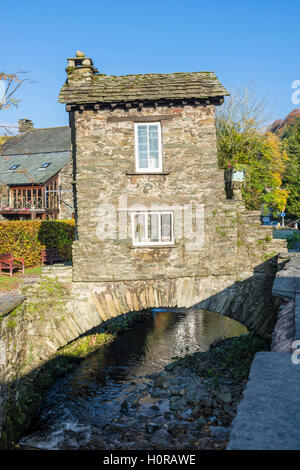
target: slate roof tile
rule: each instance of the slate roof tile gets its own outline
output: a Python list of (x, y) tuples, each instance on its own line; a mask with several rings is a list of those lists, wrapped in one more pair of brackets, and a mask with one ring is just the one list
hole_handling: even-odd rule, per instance
[[(5, 142), (0, 148), (0, 184), (13, 185), (38, 184), (43, 184), (62, 169), (61, 168), (71, 160), (71, 135), (69, 126), (40, 129), (36, 129), (16, 135)], [(43, 163), (51, 163), (47, 168), (40, 169)], [(8, 170), (13, 165), (20, 165), (14, 170)]]
[(152, 74), (148, 74), (117, 76), (119, 77), (100, 74), (94, 76), (94, 80), (89, 85), (80, 83), (71, 85), (66, 82), (61, 89), (59, 97), (59, 101), (63, 103), (73, 104), (88, 103), (108, 103), (120, 101), (128, 101), (168, 99), (201, 99), (215, 97), (225, 96), (229, 94), (219, 81), (214, 72), (194, 72), (190, 73)]

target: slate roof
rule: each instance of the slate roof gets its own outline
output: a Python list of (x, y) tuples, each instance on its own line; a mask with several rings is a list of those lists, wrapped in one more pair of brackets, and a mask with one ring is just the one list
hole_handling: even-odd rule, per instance
[[(0, 148), (0, 184), (12, 185), (39, 184), (43, 184), (60, 171), (63, 166), (70, 161), (71, 157), (70, 127), (57, 127), (56, 128), (36, 129), (18, 135), (5, 142)], [(47, 168), (40, 169), (43, 163), (51, 163)], [(13, 165), (20, 165), (14, 170), (8, 170)]]
[(0, 147), (0, 155), (11, 155), (31, 153), (56, 152), (70, 150), (71, 146), (71, 136), (70, 129), (67, 125), (62, 127), (58, 127), (39, 129), (34, 129), (28, 132), (19, 134), (8, 140)]
[[(0, 184), (15, 185), (29, 184), (38, 183), (42, 184), (44, 183), (58, 172), (64, 165), (70, 161), (70, 151), (65, 152), (52, 152), (39, 154), (0, 156)], [(10, 170), (8, 168), (15, 164), (21, 165), (15, 170)], [(50, 164), (47, 168), (41, 169), (40, 168), (42, 164), (49, 162)]]
[(163, 100), (202, 99), (229, 95), (228, 91), (220, 83), (214, 72), (194, 72), (192, 73), (150, 74), (131, 75), (121, 76), (110, 76), (102, 74), (94, 75), (93, 82), (89, 85), (84, 84), (70, 85), (66, 82), (61, 89), (59, 97), (59, 101), (63, 103), (73, 104), (84, 103), (107, 103), (125, 101), (142, 101)]

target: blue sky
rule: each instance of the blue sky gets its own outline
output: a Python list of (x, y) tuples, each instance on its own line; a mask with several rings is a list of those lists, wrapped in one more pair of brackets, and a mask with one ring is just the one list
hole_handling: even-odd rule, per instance
[(100, 72), (108, 74), (160, 73), (202, 71), (215, 71), (222, 83), (229, 89), (254, 83), (259, 93), (267, 95), (274, 106), (271, 120), (284, 116), (297, 106), (291, 102), (292, 89), (291, 85), (294, 80), (300, 80), (299, 50), (300, 46), (300, 2), (295, 0), (280, 1), (276, 0), (209, 0), (198, 0), (102, 1), (53, 0), (49, 2), (16, 0), (10, 5), (1, 8), (1, 33), (2, 41), (0, 71), (13, 72), (20, 68), (27, 70), (34, 83), (24, 85), (18, 94), (21, 101), (19, 108), (0, 112), (0, 121), (14, 124), (21, 118), (32, 119), (36, 128), (68, 124), (68, 116), (63, 105), (56, 102), (59, 90), (65, 79), (66, 58), (74, 56), (76, 50), (82, 50), (92, 59)]

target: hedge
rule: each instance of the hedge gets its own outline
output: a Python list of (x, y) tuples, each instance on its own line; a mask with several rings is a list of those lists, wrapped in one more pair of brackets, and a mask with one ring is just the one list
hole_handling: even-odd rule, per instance
[(24, 258), (26, 267), (31, 266), (41, 263), (41, 248), (57, 248), (60, 255), (66, 255), (69, 261), (71, 258), (71, 247), (75, 237), (75, 224), (74, 220), (60, 220), (58, 221), (53, 220), (49, 221), (16, 221), (0, 222), (0, 254), (13, 252), (13, 256), (20, 258)]

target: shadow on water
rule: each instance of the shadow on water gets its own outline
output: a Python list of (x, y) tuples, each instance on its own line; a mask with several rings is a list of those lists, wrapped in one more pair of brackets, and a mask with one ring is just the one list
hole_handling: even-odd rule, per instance
[[(221, 315), (204, 311), (190, 310), (175, 312), (156, 309), (152, 317), (146, 317), (144, 322), (120, 335), (111, 343), (105, 345), (82, 362), (73, 372), (56, 383), (44, 400), (38, 417), (30, 430), (30, 434), (23, 438), (21, 442), (23, 445), (48, 449), (81, 448), (99, 448), (104, 427), (119, 416), (122, 403), (134, 400), (136, 394), (147, 387), (150, 380), (149, 375), (162, 369), (176, 357), (197, 351), (205, 351), (213, 341), (221, 337), (229, 337), (238, 336), (247, 332), (246, 328), (237, 322)], [(126, 413), (126, 419), (134, 418), (137, 412), (134, 408), (129, 408)], [(145, 410), (152, 406), (153, 402), (145, 404)]]

